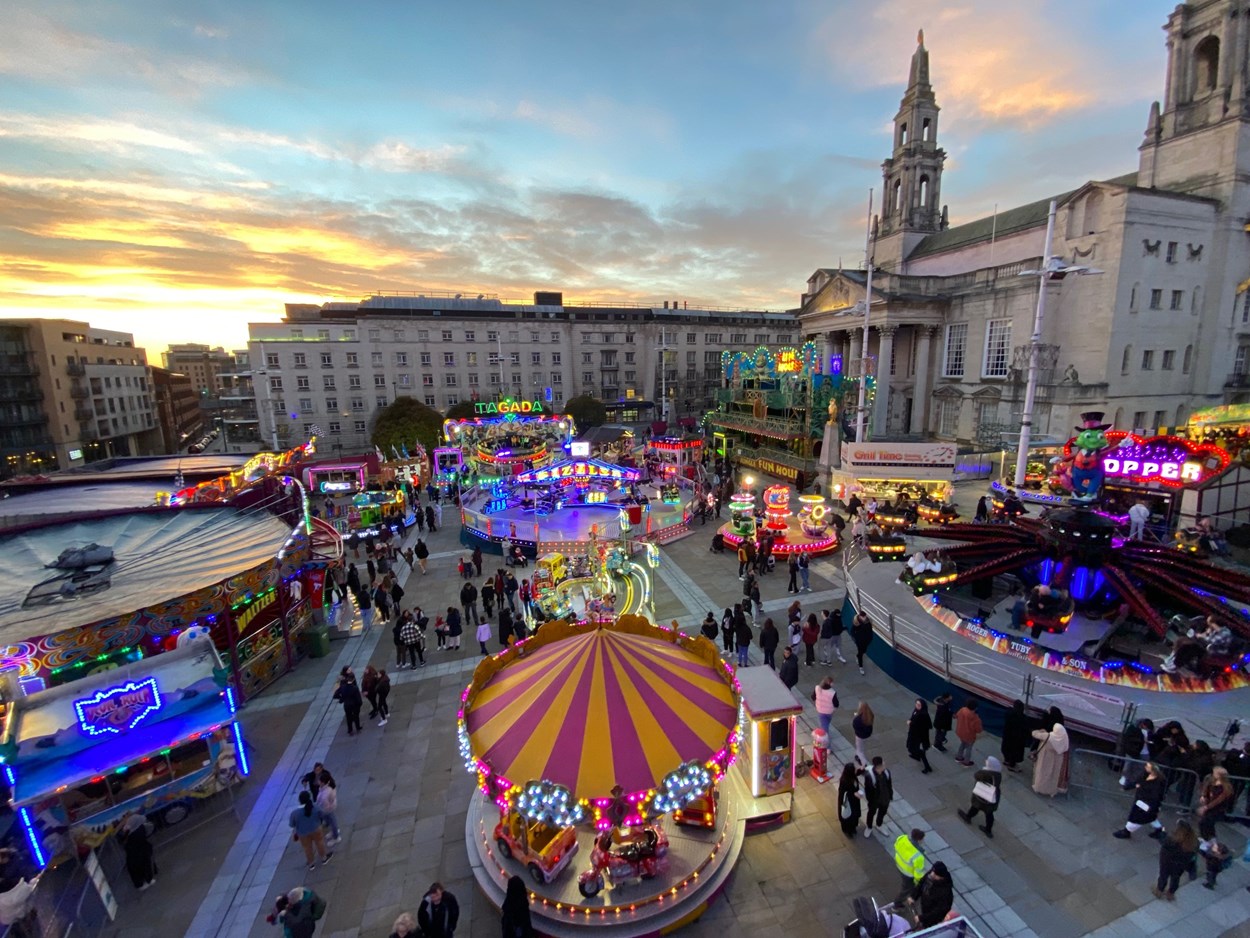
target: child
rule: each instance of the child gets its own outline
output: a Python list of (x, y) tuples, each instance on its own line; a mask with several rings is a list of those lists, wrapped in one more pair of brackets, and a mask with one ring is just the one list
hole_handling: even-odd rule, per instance
[(953, 723), (952, 694), (945, 693), (938, 696), (935, 700), (935, 711), (933, 726), (935, 732), (934, 747), (939, 751), (945, 752), (945, 741)]
[(458, 567), (457, 567), (459, 575), (462, 579), (466, 578), (466, 566), (465, 562), (462, 557), (458, 563)]
[(437, 640), (437, 648), (441, 650), (445, 649), (447, 631), (445, 621), (442, 615), (437, 615), (435, 623), (435, 629)]
[(1207, 890), (1213, 890), (1219, 873), (1228, 868), (1231, 863), (1231, 853), (1228, 847), (1217, 840), (1212, 840), (1204, 853), (1206, 868), (1206, 875), (1203, 885)]

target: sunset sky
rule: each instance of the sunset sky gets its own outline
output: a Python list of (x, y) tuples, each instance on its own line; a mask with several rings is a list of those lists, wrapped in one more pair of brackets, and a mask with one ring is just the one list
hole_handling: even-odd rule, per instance
[(9, 0), (0, 45), (0, 316), (61, 316), (133, 332), (153, 353), (178, 340), (243, 346), (247, 322), (278, 318), (284, 302), (360, 297), (372, 292), (454, 290), (523, 299), (537, 289), (563, 289), (566, 299), (675, 298), (726, 306), (791, 308), (813, 268), (861, 261), (867, 190), (876, 185), (918, 30), (924, 28), (942, 120), (939, 141), (949, 153), (942, 191), (954, 223), (1134, 169), (1150, 101), (1161, 96), (1166, 54), (1161, 27), (1175, 0), (822, 0), (679, 0), (416, 3), (411, 0), (254, 0), (191, 4), (126, 0)]

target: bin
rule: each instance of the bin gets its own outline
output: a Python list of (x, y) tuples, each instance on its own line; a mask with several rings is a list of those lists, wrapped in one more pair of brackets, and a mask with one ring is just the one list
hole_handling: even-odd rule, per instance
[(319, 658), (327, 656), (330, 652), (330, 639), (328, 630), (323, 627), (310, 629), (306, 634), (307, 647), (309, 656), (313, 658)]

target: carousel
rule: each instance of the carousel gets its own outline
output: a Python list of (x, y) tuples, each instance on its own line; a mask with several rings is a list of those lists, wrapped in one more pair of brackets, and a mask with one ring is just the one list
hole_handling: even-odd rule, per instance
[(457, 471), (477, 480), (508, 479), (523, 472), (547, 465), (564, 458), (576, 430), (571, 416), (548, 413), (541, 401), (504, 401), (476, 404), (478, 417), (446, 420), (442, 431), (449, 447), (460, 450), (465, 459)]
[(737, 860), (746, 826), (735, 805), (734, 788), (720, 783), (740, 749), (743, 701), (733, 672), (709, 640), (658, 627), (639, 616), (622, 616), (610, 622), (548, 622), (530, 638), (480, 663), (463, 695), (459, 721), (460, 753), (479, 784), (466, 819), (466, 836), (473, 873), (490, 898), (501, 903), (508, 878), (519, 874), (527, 880), (538, 932), (561, 936), (592, 927), (633, 935), (663, 933), (698, 916), (718, 894)]
[(797, 496), (798, 512), (792, 509), (793, 496), (788, 486), (777, 484), (764, 489), (761, 507), (757, 508), (756, 497), (752, 491), (742, 490), (733, 494), (729, 500), (730, 520), (719, 529), (724, 541), (735, 548), (745, 541), (758, 541), (765, 533), (773, 539), (773, 554), (782, 556), (803, 551), (811, 556), (833, 552), (838, 546), (837, 534), (831, 527), (831, 511), (825, 498), (817, 493)]

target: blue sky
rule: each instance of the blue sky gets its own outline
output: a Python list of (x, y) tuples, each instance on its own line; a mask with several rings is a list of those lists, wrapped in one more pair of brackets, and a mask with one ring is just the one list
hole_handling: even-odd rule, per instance
[(277, 318), (284, 302), (363, 296), (375, 290), (463, 290), (523, 299), (537, 289), (561, 289), (570, 300), (681, 298), (723, 306), (793, 307), (812, 269), (861, 260), (867, 189), (877, 185), (918, 29), (924, 29), (941, 116), (939, 140), (949, 154), (942, 190), (954, 223), (1133, 169), (1150, 101), (1161, 95), (1165, 61), (1162, 26), (1174, 3), (1154, 0), (962, 0), (639, 2), (418, 3), (395, 0), (201, 3), (9, 1), (0, 59), (0, 316), (57, 315), (130, 331), (153, 350), (178, 340), (241, 346), (248, 322)]

